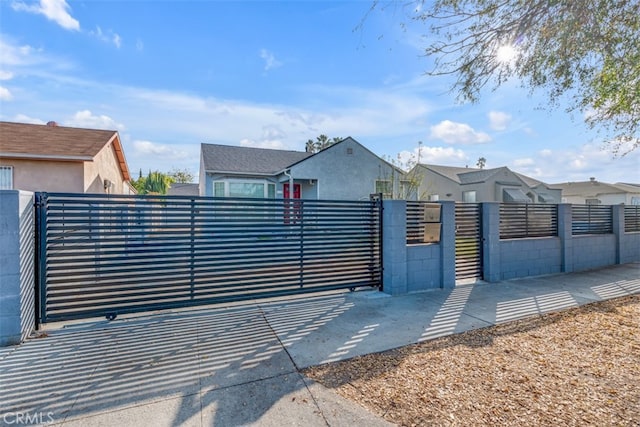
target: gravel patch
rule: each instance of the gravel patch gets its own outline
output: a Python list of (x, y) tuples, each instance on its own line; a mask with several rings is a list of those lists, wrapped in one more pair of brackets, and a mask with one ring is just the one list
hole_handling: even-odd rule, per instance
[(546, 426), (554, 425), (575, 426), (640, 426), (640, 295), (633, 295), (491, 327), (467, 332), (397, 349), (306, 369), (304, 374), (389, 421), (402, 426)]

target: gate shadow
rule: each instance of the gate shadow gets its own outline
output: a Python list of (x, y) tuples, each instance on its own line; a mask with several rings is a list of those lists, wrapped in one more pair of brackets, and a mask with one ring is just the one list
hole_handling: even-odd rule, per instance
[(288, 302), (297, 306), (296, 315), (289, 319), (289, 329), (276, 336), (260, 307), (250, 303), (226, 308), (210, 308), (89, 324), (72, 325), (49, 333), (47, 337), (30, 340), (0, 356), (0, 414), (23, 414), (57, 423), (85, 425), (91, 422), (88, 417), (117, 415), (118, 424), (140, 425), (142, 415), (146, 424), (163, 425), (239, 425), (258, 421), (285, 396), (298, 400), (303, 418), (321, 417), (301, 376), (285, 349), (287, 335), (292, 339), (310, 333), (350, 308), (343, 295), (337, 294)]

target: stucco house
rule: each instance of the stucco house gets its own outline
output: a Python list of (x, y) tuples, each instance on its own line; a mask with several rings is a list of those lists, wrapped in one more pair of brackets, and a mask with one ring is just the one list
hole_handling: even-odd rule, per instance
[(570, 182), (552, 184), (551, 186), (562, 191), (562, 202), (576, 204), (594, 204), (613, 205), (617, 204), (634, 205), (640, 205), (640, 184), (619, 183), (611, 184), (597, 181), (594, 177), (588, 181)]
[(442, 201), (446, 200), (461, 202), (508, 202), (531, 203), (561, 203), (561, 190), (551, 188), (545, 183), (512, 171), (506, 167), (487, 169), (468, 168), (443, 166), (426, 164), (417, 164), (409, 173), (419, 181), (418, 198), (423, 200)]
[(43, 125), (6, 122), (0, 122), (0, 189), (9, 189), (37, 191), (84, 193), (132, 194), (136, 192), (130, 184), (130, 175), (119, 136), (117, 131), (76, 128), (59, 126), (53, 122)]
[(402, 179), (404, 172), (377, 156), (354, 139), (349, 137), (317, 153), (209, 144), (201, 144), (200, 185), (200, 196), (229, 197), (285, 198), (340, 200), (368, 200), (372, 193), (383, 193), (385, 197), (397, 197), (402, 189)]

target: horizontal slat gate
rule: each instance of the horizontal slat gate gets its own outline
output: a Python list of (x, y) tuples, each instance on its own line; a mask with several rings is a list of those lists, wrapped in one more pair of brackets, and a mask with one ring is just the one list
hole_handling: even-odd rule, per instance
[(142, 311), (364, 286), (381, 286), (380, 243), (380, 210), (378, 202), (249, 199), (225, 199), (153, 196), (115, 196), (38, 193), (40, 244), (40, 317), (42, 322)]
[(455, 240), (455, 255), (456, 280), (465, 279), (482, 278), (482, 255), (481, 232), (481, 216), (480, 204), (470, 203), (456, 203), (455, 210), (456, 237)]

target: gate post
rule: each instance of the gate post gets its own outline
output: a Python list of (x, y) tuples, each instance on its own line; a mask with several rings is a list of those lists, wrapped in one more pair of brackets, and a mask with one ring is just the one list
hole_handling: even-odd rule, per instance
[(456, 237), (455, 202), (451, 201), (441, 201), (441, 218), (442, 224), (440, 244), (440, 248), (441, 288), (446, 289), (454, 288), (456, 284)]
[(38, 328), (40, 324), (46, 322), (46, 257), (46, 230), (47, 200), (48, 196), (46, 192), (35, 193), (35, 272), (36, 317), (36, 327)]
[(572, 224), (572, 204), (558, 204), (558, 234), (561, 244), (561, 272), (573, 272), (573, 247)]
[(33, 193), (13, 190), (1, 190), (0, 195), (0, 270), (2, 275), (0, 286), (0, 347), (18, 344), (28, 337), (35, 327), (34, 313), (35, 309), (34, 286), (34, 259), (33, 255), (34, 247), (34, 241), (33, 237), (34, 225)]
[(482, 214), (482, 233), (483, 279), (488, 282), (497, 282), (501, 280), (501, 265), (500, 242), (500, 202), (485, 202), (481, 204)]
[(406, 225), (406, 201), (400, 200), (384, 200), (382, 215), (383, 219), (382, 223), (384, 230), (382, 234), (382, 254), (384, 292), (393, 295), (405, 294), (408, 292), (407, 275)]

